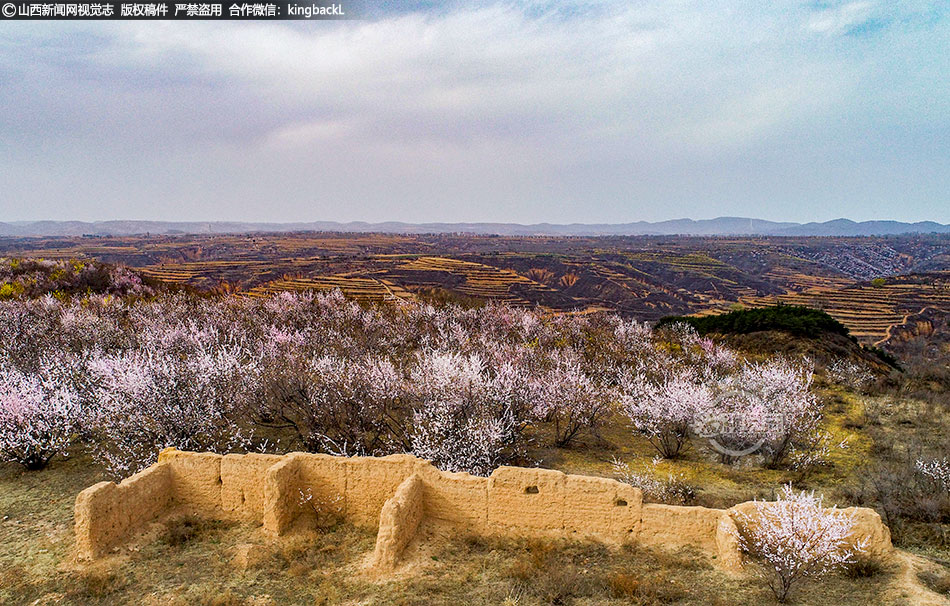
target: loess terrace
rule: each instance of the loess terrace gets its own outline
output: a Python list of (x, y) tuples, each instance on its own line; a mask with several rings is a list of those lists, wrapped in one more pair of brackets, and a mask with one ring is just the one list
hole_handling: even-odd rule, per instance
[(558, 313), (579, 313), (608, 308), (650, 322), (667, 315), (709, 314), (739, 305), (799, 304), (822, 308), (848, 326), (860, 340), (870, 343), (884, 338), (889, 327), (926, 307), (950, 311), (950, 285), (945, 260), (950, 257), (950, 236), (773, 238), (640, 236), (634, 237), (507, 237), (476, 235), (411, 235), (314, 233), (131, 236), (83, 238), (0, 238), (0, 255), (57, 259), (84, 258), (128, 265), (159, 281), (201, 289), (221, 289), (254, 297), (282, 290), (341, 290), (345, 295), (363, 301), (417, 298), (421, 291), (444, 291), (465, 300), (491, 300)]

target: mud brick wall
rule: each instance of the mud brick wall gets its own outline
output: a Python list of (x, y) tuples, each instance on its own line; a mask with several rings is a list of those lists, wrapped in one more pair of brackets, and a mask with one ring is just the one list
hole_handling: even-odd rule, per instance
[(373, 556), (373, 566), (382, 570), (392, 570), (396, 566), (403, 551), (414, 536), (424, 516), (424, 494), (422, 481), (417, 474), (413, 474), (399, 485), (394, 495), (385, 502), (380, 515), (377, 539)]
[[(183, 452), (169, 448), (161, 453), (157, 464), (119, 484), (104, 482), (84, 490), (77, 499), (75, 517), (77, 545), (81, 558), (98, 558), (138, 526), (173, 506), (212, 518), (239, 519), (259, 524), (272, 535), (286, 534), (303, 511), (300, 492), (309, 491), (317, 501), (337, 503), (345, 521), (379, 532), (374, 560), (380, 568), (392, 569), (424, 518), (462, 532), (484, 535), (543, 537), (601, 541), (614, 546), (632, 542), (670, 548), (690, 546), (714, 559), (721, 568), (736, 569), (743, 564), (734, 535), (738, 512), (747, 513), (767, 504), (746, 502), (728, 510), (643, 503), (640, 489), (611, 479), (566, 474), (554, 470), (500, 467), (488, 478), (439, 471), (429, 462), (407, 455), (350, 458), (308, 453), (225, 455)], [(868, 538), (871, 557), (885, 557), (892, 549), (889, 531), (874, 510), (858, 508), (855, 537)]]
[(163, 464), (156, 464), (116, 484), (112, 482), (101, 482), (81, 492), (77, 498), (74, 511), (75, 531), (77, 547), (80, 557), (91, 559), (103, 556), (113, 544), (119, 541), (136, 527), (159, 516), (169, 505), (173, 490), (170, 467)]

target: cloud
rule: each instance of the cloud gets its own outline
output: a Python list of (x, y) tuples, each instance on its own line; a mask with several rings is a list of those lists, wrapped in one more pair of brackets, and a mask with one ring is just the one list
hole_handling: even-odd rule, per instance
[(807, 28), (814, 32), (831, 35), (839, 35), (855, 29), (871, 20), (875, 7), (874, 3), (867, 1), (848, 2), (840, 6), (826, 8), (815, 13), (808, 21)]
[[(8, 180), (0, 205), (6, 218), (102, 218), (125, 217), (271, 219), (610, 221), (733, 214), (805, 220), (884, 213), (914, 175), (930, 175), (914, 189), (917, 201), (900, 205), (907, 218), (934, 218), (931, 194), (950, 184), (950, 174), (933, 163), (950, 143), (933, 135), (950, 129), (946, 21), (937, 3), (909, 0), (898, 7), (867, 2), (815, 6), (783, 1), (738, 10), (732, 2), (670, 3), (656, 0), (636, 3), (562, 2), (453, 3), (436, 8), (415, 1), (390, 6), (365, 20), (328, 23), (130, 23), (12, 24), (0, 37), (0, 172)], [(886, 158), (869, 145), (886, 139), (906, 155)], [(846, 36), (878, 20), (890, 25), (874, 36)]]

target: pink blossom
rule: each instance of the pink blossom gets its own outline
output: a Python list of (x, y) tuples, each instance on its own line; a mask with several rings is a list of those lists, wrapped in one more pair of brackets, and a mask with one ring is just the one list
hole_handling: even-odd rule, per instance
[(30, 469), (42, 469), (55, 454), (65, 454), (76, 426), (78, 411), (78, 402), (75, 394), (56, 378), (55, 370), (45, 361), (38, 374), (28, 375), (11, 368), (0, 368), (0, 459), (19, 463)]

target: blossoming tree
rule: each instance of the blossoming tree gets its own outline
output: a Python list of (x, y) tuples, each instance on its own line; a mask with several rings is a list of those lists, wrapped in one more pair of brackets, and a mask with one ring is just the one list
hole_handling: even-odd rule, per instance
[(740, 512), (736, 535), (740, 547), (761, 563), (769, 586), (778, 600), (785, 603), (792, 589), (803, 579), (820, 576), (853, 561), (855, 556), (866, 549), (868, 538), (854, 541), (855, 516), (834, 508), (824, 508), (822, 497), (806, 492), (796, 492), (787, 484), (774, 502), (759, 503), (754, 514)]

